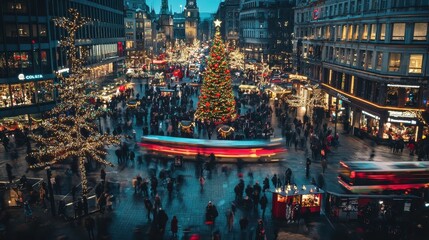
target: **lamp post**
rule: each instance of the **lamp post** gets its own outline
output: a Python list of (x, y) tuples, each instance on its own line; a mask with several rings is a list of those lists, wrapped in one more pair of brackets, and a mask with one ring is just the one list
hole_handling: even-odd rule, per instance
[(336, 99), (335, 114), (335, 123), (334, 132), (334, 136), (336, 136), (337, 130), (338, 114), (338, 96)]
[(52, 174), (51, 171), (50, 166), (48, 166), (44, 169), (46, 169), (47, 176), (48, 190), (49, 194), (49, 198), (51, 209), (52, 216), (56, 216), (55, 203), (53, 191), (53, 187), (51, 181)]

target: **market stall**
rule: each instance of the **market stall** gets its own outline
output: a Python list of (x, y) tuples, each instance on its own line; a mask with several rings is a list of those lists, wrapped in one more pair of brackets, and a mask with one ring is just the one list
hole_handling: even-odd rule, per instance
[(283, 188), (278, 188), (273, 190), (269, 190), (273, 193), (272, 200), (272, 211), (273, 217), (278, 218), (285, 219), (289, 221), (294, 219), (298, 214), (310, 213), (311, 214), (320, 214), (320, 213), (324, 191), (321, 189), (313, 185), (304, 185), (300, 187), (293, 185), (288, 185)]

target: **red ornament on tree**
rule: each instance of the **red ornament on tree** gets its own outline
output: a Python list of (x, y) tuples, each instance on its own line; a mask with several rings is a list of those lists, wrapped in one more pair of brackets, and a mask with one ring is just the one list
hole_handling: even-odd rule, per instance
[(205, 95), (202, 96), (204, 97), (202, 98), (207, 99), (207, 96)]
[(217, 60), (220, 60), (222, 58), (219, 56), (217, 56)]
[(219, 97), (220, 97), (220, 93), (216, 93), (216, 96)]
[(210, 103), (208, 102), (206, 102), (206, 107), (209, 107), (210, 105)]
[(218, 66), (220, 65), (216, 63), (214, 66), (216, 68), (220, 67)]
[(228, 69), (225, 71), (228, 75), (230, 72), (230, 70)]

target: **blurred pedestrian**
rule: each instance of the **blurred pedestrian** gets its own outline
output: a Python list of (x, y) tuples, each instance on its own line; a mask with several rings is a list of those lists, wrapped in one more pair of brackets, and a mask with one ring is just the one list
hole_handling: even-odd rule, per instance
[(176, 216), (173, 216), (173, 219), (171, 221), (171, 229), (173, 236), (173, 238), (177, 238), (178, 226), (178, 221)]
[(95, 240), (94, 231), (95, 224), (95, 220), (91, 217), (87, 217), (85, 220), (85, 227), (88, 233), (89, 239), (91, 240)]

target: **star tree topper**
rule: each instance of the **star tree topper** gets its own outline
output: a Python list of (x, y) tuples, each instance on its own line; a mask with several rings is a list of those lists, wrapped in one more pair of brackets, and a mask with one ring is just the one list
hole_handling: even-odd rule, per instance
[(218, 19), (217, 19), (214, 21), (215, 27), (221, 27), (221, 23), (223, 22)]

